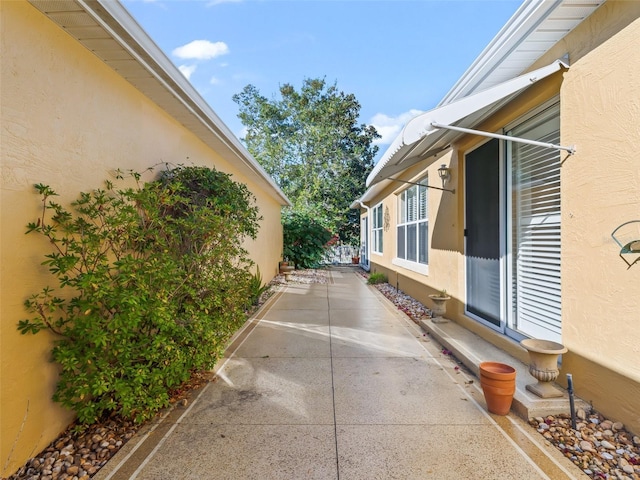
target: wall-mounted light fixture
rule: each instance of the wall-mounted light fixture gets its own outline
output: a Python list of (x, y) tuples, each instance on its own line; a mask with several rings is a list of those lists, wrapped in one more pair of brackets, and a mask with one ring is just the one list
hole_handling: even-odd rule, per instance
[(442, 164), (438, 169), (438, 174), (442, 182), (442, 188), (444, 189), (446, 182), (450, 179), (451, 175), (450, 170), (446, 165), (447, 164)]
[(437, 171), (439, 176), (442, 181), (442, 188), (427, 184), (423, 183), (417, 183), (389, 177), (384, 178), (388, 180), (406, 184), (415, 185), (422, 187), (444, 191), (449, 192), (455, 195), (455, 189), (449, 189), (445, 188), (445, 184), (450, 180), (451, 176), (451, 169), (446, 166), (446, 164), (442, 164), (440, 168), (439, 167)]

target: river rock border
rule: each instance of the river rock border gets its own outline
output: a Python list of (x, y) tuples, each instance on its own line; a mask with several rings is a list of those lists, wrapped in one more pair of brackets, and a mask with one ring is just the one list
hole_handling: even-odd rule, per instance
[[(588, 413), (580, 408), (577, 412), (576, 430), (572, 429), (570, 415), (549, 416), (529, 419), (529, 423), (551, 444), (557, 448), (586, 474), (596, 480), (640, 480), (640, 437), (627, 432), (622, 423), (610, 421), (600, 414), (594, 411)], [(416, 323), (425, 318), (431, 318), (431, 311), (416, 300), (387, 283), (373, 285), (399, 309), (403, 311)], [(366, 279), (369, 275), (362, 270), (360, 274)], [(446, 349), (442, 353), (451, 354)]]
[[(27, 462), (6, 480), (89, 480), (142, 426), (123, 419), (115, 418), (85, 428), (80, 432), (74, 430), (79, 427), (72, 425), (45, 449)], [(251, 315), (274, 294), (279, 286), (288, 283), (310, 284), (314, 283), (327, 284), (329, 280), (328, 271), (320, 269), (294, 270), (287, 282), (282, 274), (277, 276), (269, 283), (269, 288), (261, 295), (258, 304), (247, 310), (247, 316)], [(188, 402), (189, 392), (211, 380), (212, 376), (206, 373), (195, 373), (188, 385), (173, 392), (171, 404), (184, 404)]]

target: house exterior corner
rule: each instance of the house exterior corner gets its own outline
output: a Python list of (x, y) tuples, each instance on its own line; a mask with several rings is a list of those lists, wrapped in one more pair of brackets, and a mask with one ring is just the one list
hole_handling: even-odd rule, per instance
[[(150, 167), (167, 164), (206, 166), (230, 174), (232, 180), (245, 184), (254, 196), (262, 218), (257, 239), (248, 241), (245, 246), (267, 282), (276, 275), (282, 247), (281, 207), (288, 204), (288, 200), (225, 127), (200, 99), (188, 107), (192, 110), (201, 108), (200, 119), (188, 116), (185, 102), (194, 95), (184, 93), (185, 81), (177, 69), (162, 70), (163, 59), (151, 54), (146, 66), (136, 60), (125, 46), (110, 39), (111, 53), (126, 62), (126, 67), (139, 69), (137, 74), (127, 78), (74, 37), (72, 29), (66, 31), (54, 22), (49, 12), (39, 9), (52, 6), (51, 2), (0, 1), (2, 70), (0, 151), (2, 174), (0, 200), (2, 212), (1, 245), (0, 353), (0, 453), (1, 477), (8, 476), (60, 434), (73, 420), (73, 414), (51, 400), (59, 373), (50, 360), (54, 337), (46, 332), (35, 335), (21, 335), (17, 329), (18, 322), (28, 316), (22, 302), (51, 282), (47, 267), (40, 265), (51, 248), (45, 240), (34, 235), (25, 236), (26, 224), (37, 219), (42, 201), (33, 186), (38, 183), (50, 185), (59, 195), (57, 202), (68, 206), (80, 193), (103, 187), (115, 170), (144, 172)], [(91, 29), (106, 45), (110, 34), (96, 23)], [(159, 82), (153, 83), (160, 74), (173, 81), (173, 89), (163, 91)], [(90, 18), (76, 2), (68, 2), (77, 17)], [(148, 83), (131, 84), (145, 75), (149, 77)], [(108, 8), (125, 9), (117, 1)], [(105, 18), (104, 22), (115, 22), (114, 18)], [(142, 39), (145, 32), (135, 31)], [(144, 68), (157, 68), (154, 73)]]
[[(401, 145), (388, 154), (363, 197), (362, 222), (369, 225), (370, 270), (384, 272), (391, 283), (431, 308), (430, 295), (444, 288), (451, 297), (446, 316), (527, 363), (528, 355), (518, 342), (525, 338), (541, 338), (562, 343), (570, 350), (563, 356), (559, 384), (566, 386), (566, 373), (572, 373), (576, 395), (592, 403), (595, 409), (640, 434), (640, 344), (636, 333), (640, 316), (640, 263), (628, 266), (639, 255), (623, 254), (611, 235), (617, 227), (626, 241), (640, 240), (640, 103), (640, 3), (604, 1), (573, 26), (521, 72), (522, 76), (564, 57), (567, 66), (482, 109), (473, 110), (452, 125), (481, 132), (476, 134), (447, 129), (429, 139), (430, 131), (413, 145)], [(472, 66), (489, 69), (489, 49), (504, 40), (505, 54), (491, 68), (498, 70), (524, 58), (520, 47), (543, 30), (508, 37), (502, 32)], [(436, 117), (448, 105), (510, 78), (492, 80), (468, 86), (474, 78), (464, 76), (438, 107), (423, 115)], [(388, 222), (375, 223), (374, 211), (382, 211)], [(557, 21), (552, 8), (539, 18)], [(448, 168), (449, 177), (442, 183), (438, 169)], [(561, 2), (557, 8), (572, 8), (569, 2)]]

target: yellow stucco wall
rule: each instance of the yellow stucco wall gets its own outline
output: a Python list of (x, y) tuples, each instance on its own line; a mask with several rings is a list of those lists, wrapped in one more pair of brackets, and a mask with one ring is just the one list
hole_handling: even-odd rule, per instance
[(22, 1), (0, 2), (1, 34), (1, 84), (2, 126), (0, 146), (2, 185), (0, 200), (2, 227), (0, 241), (0, 348), (1, 356), (0, 385), (0, 476), (8, 475), (60, 433), (72, 419), (72, 415), (51, 401), (56, 379), (56, 367), (49, 362), (51, 338), (46, 332), (25, 336), (16, 331), (17, 322), (26, 316), (22, 301), (53, 280), (41, 263), (49, 247), (42, 237), (24, 234), (26, 223), (36, 219), (40, 200), (32, 186), (36, 183), (50, 184), (60, 195), (58, 202), (65, 204), (76, 198), (79, 192), (102, 186), (109, 173), (119, 168), (141, 171), (152, 165), (165, 162), (210, 166), (233, 175), (234, 180), (245, 183), (255, 195), (263, 219), (258, 239), (246, 245), (267, 281), (275, 275), (282, 248), (279, 202), (264, 187), (244, 178), (234, 166), (228, 163), (28, 3)]
[[(433, 189), (428, 189), (428, 202), (430, 239), (429, 260), (429, 274), (425, 275), (393, 263), (397, 251), (396, 230), (398, 211), (398, 195), (412, 185), (400, 182), (393, 182), (375, 199), (367, 204), (372, 208), (382, 201), (384, 210), (388, 208), (390, 229), (383, 231), (383, 254), (371, 253), (372, 271), (379, 271), (387, 274), (390, 283), (428, 305), (430, 301), (428, 295), (444, 288), (455, 299), (460, 298), (459, 272), (450, 266), (463, 251), (458, 235), (460, 220), (457, 210), (457, 201), (454, 194)], [(442, 187), (441, 182), (436, 169), (442, 164), (446, 164), (451, 170), (452, 176), (445, 188), (455, 188), (458, 192), (457, 160), (453, 158), (452, 152), (448, 152), (427, 168), (421, 163), (405, 171), (398, 178), (403, 181), (416, 182), (426, 177), (429, 177), (429, 186)], [(425, 289), (426, 284), (429, 288)]]
[[(614, 228), (626, 221), (640, 218), (640, 25), (640, 2), (608, 1), (531, 67), (538, 69), (569, 52), (571, 67), (532, 86), (477, 128), (481, 130), (496, 131), (547, 101), (559, 97), (561, 112), (561, 145), (577, 145), (577, 154), (567, 158), (562, 167), (562, 340), (570, 352), (564, 356), (560, 382), (564, 381), (566, 373), (573, 373), (576, 393), (610, 418), (624, 422), (631, 431), (640, 434), (640, 343), (637, 332), (640, 324), (640, 263), (630, 269), (618, 257), (619, 249), (610, 236)], [(384, 271), (394, 285), (398, 272), (400, 288), (429, 306), (428, 294), (434, 289), (446, 288), (453, 298), (447, 307), (447, 316), (526, 362), (526, 352), (514, 341), (493, 331), (464, 315), (465, 282), (464, 239), (464, 191), (463, 186), (464, 154), (486, 139), (475, 136), (465, 136), (454, 145), (451, 153), (427, 167), (432, 158), (404, 172), (401, 178), (414, 181), (426, 174), (439, 185), (436, 169), (443, 162), (453, 167), (452, 185), (456, 185), (456, 196), (431, 190), (429, 194), (430, 233), (429, 275), (420, 275), (392, 265), (395, 254), (395, 215), (385, 239), (384, 256), (371, 255), (372, 270)], [(383, 200), (393, 213), (397, 207), (394, 193), (403, 187), (393, 186), (371, 201), (370, 207)]]
[(640, 220), (640, 69), (640, 2), (608, 2), (569, 39), (577, 50), (587, 43), (593, 47), (577, 60), (566, 74), (562, 88), (561, 141), (577, 144), (577, 153), (562, 166), (562, 228), (563, 342), (573, 354), (568, 356), (563, 368), (572, 372), (580, 394), (598, 407), (625, 422), (636, 433), (640, 432), (640, 342), (638, 334), (640, 323), (640, 263), (629, 269), (618, 256), (619, 249), (610, 236), (615, 227), (629, 220)]

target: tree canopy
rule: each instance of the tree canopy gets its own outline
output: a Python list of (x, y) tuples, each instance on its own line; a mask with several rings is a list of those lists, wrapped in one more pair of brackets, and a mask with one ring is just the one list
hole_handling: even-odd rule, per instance
[(372, 143), (379, 135), (373, 126), (358, 123), (360, 105), (354, 95), (339, 91), (336, 84), (327, 85), (325, 79), (304, 79), (302, 87), (298, 92), (291, 84), (284, 84), (279, 88), (280, 98), (269, 99), (262, 95), (254, 85), (247, 85), (242, 92), (233, 96), (233, 100), (239, 105), (239, 117), (246, 128), (246, 135), (243, 139), (247, 148), (279, 185), (293, 203), (293, 210), (310, 215), (346, 241), (358, 239), (358, 212), (349, 209), (349, 204), (364, 192), (366, 176), (373, 167), (373, 160), (379, 148)]

